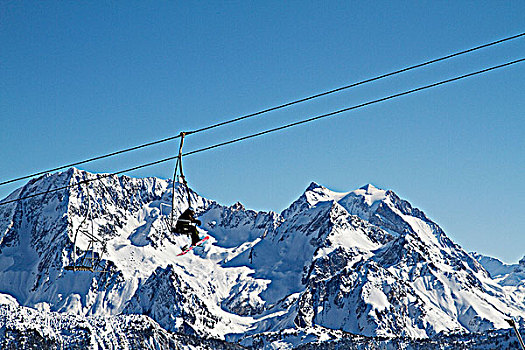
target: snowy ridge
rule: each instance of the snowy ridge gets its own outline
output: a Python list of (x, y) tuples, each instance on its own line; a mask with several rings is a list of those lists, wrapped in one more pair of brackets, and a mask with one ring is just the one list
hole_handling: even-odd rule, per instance
[[(5, 293), (0, 303), (12, 306), (16, 303), (48, 313), (78, 317), (132, 317), (135, 313), (151, 318), (163, 331), (227, 340), (248, 346), (281, 347), (298, 346), (302, 342), (330, 340), (322, 335), (336, 331), (369, 337), (433, 338), (447, 334), (507, 329), (506, 317), (522, 318), (525, 311), (525, 262), (516, 266), (506, 266), (488, 258), (469, 254), (448, 238), (441, 228), (418, 209), (392, 192), (368, 185), (354, 191), (338, 193), (314, 183), (281, 214), (248, 210), (240, 203), (224, 206), (191, 192), (195, 210), (203, 224), (199, 230), (212, 238), (205, 245), (182, 257), (175, 256), (189, 239), (169, 233), (166, 223), (171, 204), (172, 182), (155, 178), (138, 179), (114, 176), (80, 186), (0, 207), (0, 293)], [(88, 195), (93, 214), (93, 232), (108, 244), (102, 262), (107, 273), (67, 272), (64, 267), (73, 263), (72, 240), (87, 211)], [(98, 176), (71, 168), (66, 172), (43, 176), (11, 194), (11, 198), (79, 182)], [(176, 215), (186, 209), (185, 192), (176, 184)], [(77, 256), (81, 256), (88, 243), (85, 237), (79, 237)], [(273, 335), (287, 331), (288, 336), (272, 345)]]
[(0, 334), (0, 349), (22, 349), (38, 347), (44, 349), (172, 349), (189, 350), (202, 349), (213, 350), (242, 349), (239, 346), (214, 339), (206, 339), (189, 335), (169, 333), (149, 317), (142, 315), (108, 316), (81, 316), (61, 313), (43, 312), (34, 309), (13, 305), (0, 305), (0, 323), (2, 327)]

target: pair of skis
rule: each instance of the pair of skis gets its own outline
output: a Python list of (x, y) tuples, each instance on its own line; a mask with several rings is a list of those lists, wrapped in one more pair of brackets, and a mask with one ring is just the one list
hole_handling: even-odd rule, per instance
[(200, 246), (201, 245), (211, 237), (207, 235), (194, 245), (192, 245), (189, 247), (183, 250), (181, 253), (177, 254), (177, 256), (181, 256), (184, 255), (192, 250), (196, 247)]

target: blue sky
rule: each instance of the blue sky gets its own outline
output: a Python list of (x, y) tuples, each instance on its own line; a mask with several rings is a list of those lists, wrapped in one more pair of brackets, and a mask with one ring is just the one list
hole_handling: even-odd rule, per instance
[[(4, 1), (0, 3), (0, 139), (0, 180), (4, 180), (162, 138), (293, 100), (525, 31), (525, 2), (424, 1), (390, 2), (297, 1), (157, 2), (28, 2)], [(184, 164), (190, 185), (201, 194), (227, 205), (239, 200), (249, 208), (280, 211), (292, 203), (313, 180), (333, 190), (350, 191), (367, 183), (393, 190), (419, 208), (444, 228), (449, 236), (469, 251), (478, 251), (513, 263), (525, 255), (523, 202), (525, 197), (525, 99), (525, 63), (516, 66), (238, 144), (187, 157)], [(502, 45), (248, 121), (186, 138), (186, 151), (395, 93), (525, 56), (525, 38)], [(170, 143), (116, 158), (85, 165), (83, 169), (95, 172), (111, 172), (175, 154), (178, 144)], [(137, 171), (128, 175), (171, 177), (172, 163)], [(1, 198), (23, 183), (0, 187)]]

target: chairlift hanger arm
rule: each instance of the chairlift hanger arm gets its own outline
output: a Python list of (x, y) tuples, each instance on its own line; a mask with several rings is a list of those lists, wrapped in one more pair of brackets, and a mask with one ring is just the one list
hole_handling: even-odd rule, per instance
[[(84, 195), (87, 200), (87, 208), (83, 219), (77, 228), (75, 232), (73, 243), (72, 260), (72, 264), (64, 267), (65, 270), (74, 272), (77, 271), (104, 272), (105, 271), (97, 268), (102, 260), (102, 256), (106, 251), (106, 242), (101, 238), (97, 236), (94, 232), (93, 217), (91, 199), (87, 182), (83, 183), (79, 182), (79, 186), (81, 184), (85, 185), (85, 191)], [(77, 248), (77, 239), (80, 233), (81, 234), (88, 238), (88, 245), (83, 254), (82, 258), (77, 263), (77, 256), (76, 252)], [(101, 245), (101, 249), (100, 253), (95, 253), (95, 245), (97, 244)], [(88, 227), (84, 227), (86, 224)]]
[(183, 153), (182, 154), (183, 149), (185, 136), (189, 133), (185, 132), (182, 132), (179, 134), (180, 140), (179, 149), (177, 155), (172, 185), (172, 204), (171, 215), (170, 219), (171, 229), (173, 230), (175, 226), (174, 214), (175, 204), (175, 184), (177, 181), (177, 173), (179, 173), (178, 177), (182, 180), (182, 183), (186, 190), (188, 201), (188, 206), (191, 207), (191, 200), (189, 188), (183, 171), (183, 167), (182, 163)]
[(182, 151), (184, 143), (184, 139), (187, 134), (186, 132), (181, 132), (180, 135), (181, 140), (178, 155), (178, 160), (180, 175), (180, 179), (181, 177), (184, 186), (185, 186), (188, 198), (188, 204), (190, 208), (191, 206), (191, 201), (189, 189), (183, 170), (182, 162), (182, 158), (183, 154)]

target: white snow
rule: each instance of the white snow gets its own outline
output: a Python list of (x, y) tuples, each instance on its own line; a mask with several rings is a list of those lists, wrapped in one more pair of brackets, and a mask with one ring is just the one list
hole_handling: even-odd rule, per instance
[[(336, 192), (313, 183), (283, 214), (248, 211), (240, 203), (226, 207), (192, 193), (192, 200), (202, 223), (200, 233), (211, 237), (205, 245), (180, 258), (176, 256), (190, 238), (170, 234), (165, 222), (171, 207), (171, 184), (167, 181), (153, 178), (143, 179), (109, 177), (86, 188), (73, 188), (69, 193), (28, 201), (23, 209), (12, 206), (0, 207), (0, 243), (10, 241), (0, 252), (0, 294), (0, 304), (31, 306), (45, 313), (56, 311), (75, 316), (108, 316), (121, 314), (135, 299), (137, 308), (159, 310), (158, 323), (176, 328), (183, 327), (184, 314), (177, 314), (177, 305), (160, 310), (158, 305), (148, 304), (156, 292), (155, 274), (172, 267), (173, 273), (184, 281), (184, 286), (174, 286), (191, 306), (186, 312), (194, 312), (194, 326), (209, 336), (221, 338), (249, 336), (261, 332), (294, 328), (301, 311), (312, 324), (306, 327), (302, 336), (309, 337), (323, 327), (373, 335), (394, 336), (396, 327), (404, 327), (403, 336), (426, 337), (441, 331), (483, 331), (490, 328), (507, 328), (504, 318), (508, 315), (521, 316), (525, 313), (525, 286), (521, 281), (525, 273), (483, 258), (492, 277), (462, 249), (451, 244), (424, 215), (413, 216), (396, 202), (395, 195), (370, 185), (348, 192)], [(67, 271), (62, 268), (71, 263), (72, 239), (85, 214), (88, 194), (92, 201), (94, 218), (89, 224), (97, 235), (107, 241), (107, 251), (104, 256), (107, 275)], [(73, 168), (67, 172), (48, 176), (29, 186), (28, 191), (35, 191), (96, 176)], [(177, 187), (175, 215), (181, 214), (187, 204), (181, 187)], [(276, 348), (286, 348), (297, 344), (295, 336), (267, 344)], [(80, 252), (88, 247), (88, 239), (81, 234), (76, 241)], [(200, 301), (206, 306), (208, 314), (199, 313)], [(13, 219), (18, 210), (24, 219), (18, 223)], [(150, 277), (153, 281), (150, 291), (143, 288)]]
[(12, 296), (8, 294), (6, 294), (0, 293), (0, 305), (5, 305), (18, 306), (19, 304), (17, 300)]

